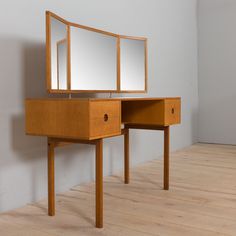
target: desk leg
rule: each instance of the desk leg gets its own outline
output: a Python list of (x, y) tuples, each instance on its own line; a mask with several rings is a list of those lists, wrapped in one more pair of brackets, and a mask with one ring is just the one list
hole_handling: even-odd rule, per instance
[(124, 136), (124, 182), (125, 184), (129, 184), (129, 129), (125, 129)]
[(103, 141), (104, 140), (100, 139), (96, 141), (96, 227), (99, 228), (103, 228)]
[(48, 215), (50, 216), (54, 216), (55, 214), (55, 198), (54, 181), (54, 144), (49, 142), (48, 143)]
[(168, 190), (169, 188), (169, 142), (170, 134), (169, 136), (170, 131), (169, 130), (169, 126), (168, 126), (164, 128), (164, 190)]

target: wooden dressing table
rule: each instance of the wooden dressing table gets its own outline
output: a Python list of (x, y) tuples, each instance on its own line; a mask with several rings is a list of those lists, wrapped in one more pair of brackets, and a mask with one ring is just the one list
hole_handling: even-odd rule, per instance
[(59, 99), (48, 98), (36, 99), (27, 99), (25, 104), (26, 130), (27, 135), (47, 136), (48, 140), (48, 214), (51, 216), (55, 215), (54, 164), (54, 148), (75, 143), (81, 143), (95, 145), (96, 149), (96, 227), (103, 228), (103, 138), (124, 135), (124, 183), (129, 184), (129, 129), (147, 129), (164, 131), (164, 189), (169, 190), (169, 125), (179, 124), (181, 116), (181, 98), (123, 98), (71, 98), (72, 93), (147, 93), (147, 37), (135, 37), (120, 35), (70, 22), (47, 10), (46, 15), (46, 79), (47, 91), (52, 94), (69, 94), (69, 98)]
[(103, 228), (103, 138), (111, 137), (119, 135), (124, 135), (124, 183), (129, 184), (129, 129), (142, 129), (159, 130), (164, 131), (164, 189), (168, 191), (169, 187), (169, 129), (170, 125), (179, 124), (181, 117), (181, 98), (111, 98), (107, 99), (97, 98), (90, 98), (86, 99), (26, 99), (26, 133), (30, 135), (48, 136), (48, 214), (51, 216), (55, 215), (54, 164), (54, 148), (73, 143), (82, 143), (95, 145), (96, 149), (96, 227)]

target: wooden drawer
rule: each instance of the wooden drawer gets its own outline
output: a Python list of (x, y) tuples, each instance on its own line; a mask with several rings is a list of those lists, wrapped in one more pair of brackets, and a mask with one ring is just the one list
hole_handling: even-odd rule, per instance
[(113, 135), (118, 134), (121, 132), (121, 112), (120, 101), (97, 101), (95, 100), (90, 103), (90, 137), (91, 137), (95, 138), (96, 137)]
[(122, 123), (136, 124), (159, 125), (164, 126), (176, 124), (180, 124), (181, 112), (181, 98), (165, 98), (163, 99), (150, 100), (138, 101), (122, 101)]
[(72, 138), (92, 140), (93, 139), (106, 137), (121, 134), (121, 116), (120, 101), (105, 101), (85, 99), (26, 99), (26, 134), (53, 137), (57, 137)]
[(166, 125), (177, 124), (181, 122), (181, 104), (180, 99), (166, 99), (164, 102), (164, 107), (165, 111), (164, 116), (164, 124)]

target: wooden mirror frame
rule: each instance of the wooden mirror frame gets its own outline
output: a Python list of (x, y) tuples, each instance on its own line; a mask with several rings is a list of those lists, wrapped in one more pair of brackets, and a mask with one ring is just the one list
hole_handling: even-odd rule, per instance
[[(148, 78), (147, 67), (147, 38), (143, 37), (136, 37), (121, 35), (116, 34), (98, 29), (78, 24), (70, 22), (51, 12), (46, 10), (46, 86), (48, 93), (64, 94), (81, 93), (147, 93), (147, 82)], [(71, 47), (70, 28), (71, 26), (91, 31), (103, 34), (110, 36), (116, 37), (117, 59), (117, 90), (71, 90)], [(145, 86), (144, 90), (120, 90), (120, 39), (122, 38), (127, 39), (140, 40), (144, 41), (145, 45), (145, 59), (144, 63), (145, 67)], [(51, 86), (51, 17), (52, 17), (66, 25), (67, 35), (67, 39), (66, 37), (67, 43), (67, 89), (52, 89)]]

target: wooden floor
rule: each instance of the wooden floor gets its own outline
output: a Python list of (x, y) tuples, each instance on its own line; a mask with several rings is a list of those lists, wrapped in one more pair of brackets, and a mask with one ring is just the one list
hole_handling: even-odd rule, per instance
[(176, 235), (197, 236), (236, 235), (236, 146), (198, 144), (171, 154), (171, 166), (170, 191), (162, 191), (162, 161), (155, 160), (132, 169), (131, 176), (131, 181), (130, 185), (124, 185), (122, 176), (114, 176), (105, 178), (104, 191), (104, 229), (94, 229), (95, 202), (94, 197), (94, 183), (73, 188), (71, 191), (57, 195), (57, 209), (55, 218), (47, 216), (47, 200), (0, 215), (0, 236), (36, 236), (40, 235), (45, 236), (63, 235), (67, 236), (76, 235), (107, 235), (111, 236), (116, 235), (128, 236), (159, 235), (169, 236)]

